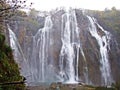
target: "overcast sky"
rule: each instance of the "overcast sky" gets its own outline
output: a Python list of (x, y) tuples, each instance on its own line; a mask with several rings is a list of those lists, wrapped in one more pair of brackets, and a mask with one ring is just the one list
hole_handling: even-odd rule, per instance
[(109, 9), (114, 6), (118, 9), (120, 9), (120, 0), (28, 0), (29, 2), (33, 2), (33, 3), (32, 7), (38, 10), (46, 10), (44, 11), (54, 9), (58, 7), (64, 7), (69, 8), (67, 7), (80, 8), (88, 9), (97, 10), (104, 10), (105, 8), (109, 8)]

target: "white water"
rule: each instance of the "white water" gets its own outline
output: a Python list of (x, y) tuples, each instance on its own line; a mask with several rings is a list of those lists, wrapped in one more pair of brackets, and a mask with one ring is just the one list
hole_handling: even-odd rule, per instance
[[(23, 53), (21, 47), (15, 34), (10, 28), (8, 25), (9, 34), (10, 40), (10, 45), (13, 50), (14, 57), (16, 61), (19, 65), (19, 66), (21, 69), (20, 70), (23, 76), (24, 75), (26, 77), (29, 75), (29, 68), (27, 64), (28, 64), (28, 62)], [(28, 69), (27, 71), (24, 69)]]
[[(90, 17), (91, 16), (87, 16), (90, 22), (90, 24), (89, 31), (92, 36), (96, 39), (100, 48), (100, 53), (101, 57), (100, 60), (101, 65), (100, 68), (102, 76), (102, 82), (103, 80), (102, 84), (105, 85), (110, 85), (112, 80), (111, 71), (109, 61), (108, 53), (108, 49), (110, 49), (109, 42), (111, 38), (111, 37), (110, 33), (106, 31), (97, 23), (95, 19)], [(96, 26), (97, 25), (100, 29), (100, 31), (101, 29), (103, 33), (104, 31), (104, 33), (105, 34), (100, 36), (97, 31)]]
[[(76, 83), (79, 79), (78, 70), (79, 60), (79, 56), (80, 52), (79, 52), (80, 50), (83, 56), (84, 57), (85, 57), (84, 54), (83, 50), (81, 46), (80, 39), (79, 35), (80, 33), (78, 29), (76, 15), (75, 10), (70, 11), (69, 9), (69, 11), (62, 15), (62, 21), (61, 34), (62, 46), (60, 54), (60, 64), (59, 62), (60, 68), (60, 74), (63, 80), (64, 81), (68, 83)], [(75, 52), (76, 49), (76, 54)]]
[(39, 82), (45, 82), (47, 71), (46, 72), (46, 67), (48, 67), (47, 61), (48, 59), (48, 51), (50, 39), (49, 34), (49, 32), (52, 27), (52, 21), (50, 16), (49, 16), (47, 17), (46, 17), (45, 21), (44, 28), (39, 30), (33, 38), (33, 51), (32, 56), (33, 60), (32, 58), (33, 61), (31, 61), (31, 68), (32, 78), (33, 80), (31, 81), (36, 82), (34, 81)]
[[(21, 65), (23, 74), (25, 76), (30, 76), (30, 77), (29, 81), (34, 83), (37, 82), (48, 82), (48, 80), (53, 80), (54, 83), (56, 80), (56, 78), (53, 76), (58, 76), (57, 78), (58, 80), (59, 77), (60, 81), (62, 81), (66, 83), (78, 83), (78, 81), (82, 81), (88, 84), (90, 83), (88, 71), (87, 62), (82, 46), (82, 43), (80, 39), (81, 30), (78, 26), (75, 10), (68, 10), (68, 12), (67, 12), (62, 15), (61, 26), (61, 37), (62, 45), (59, 56), (60, 56), (59, 61), (59, 70), (58, 68), (58, 61), (54, 66), (52, 62), (51, 66), (49, 63), (48, 65), (48, 60), (52, 60), (54, 57), (54, 55), (52, 59), (48, 57), (51, 55), (49, 54), (53, 51), (49, 51), (49, 49), (52, 50), (54, 49), (50, 49), (50, 44), (54, 46), (55, 45), (50, 43), (57, 43), (55, 42), (51, 42), (52, 40), (54, 41), (54, 38), (51, 38), (51, 35), (53, 35), (56, 33), (51, 33), (54, 28), (53, 27), (54, 19), (54, 15), (52, 20), (51, 21), (51, 16), (46, 17), (44, 25), (44, 28), (38, 30), (38, 31), (33, 38), (33, 45), (27, 48), (31, 49), (32, 53), (28, 55), (30, 59), (31, 60), (27, 61), (26, 60), (23, 53), (21, 48), (15, 35), (10, 29), (10, 36), (11, 46), (15, 51), (14, 50), (15, 57), (22, 57), (20, 58), (16, 58)], [(108, 49), (110, 49), (109, 43), (111, 36), (110, 38), (110, 33), (106, 31), (92, 18), (88, 16), (90, 23), (89, 31), (92, 36), (96, 39), (100, 48), (100, 54), (101, 56), (100, 61), (101, 65), (100, 67), (102, 78), (102, 82), (101, 83), (105, 85), (110, 85), (110, 84), (112, 80), (110, 67), (108, 58)], [(79, 66), (80, 64), (81, 57), (79, 56), (82, 56), (83, 60), (82, 62), (84, 63), (83, 67), (82, 67), (83, 71), (81, 73), (80, 68), (81, 66)], [(102, 35), (99, 34), (96, 28), (96, 24), (104, 34)], [(78, 75), (82, 73), (84, 75), (81, 77), (82, 76)], [(54, 27), (57, 27), (57, 25), (55, 24), (56, 26)], [(29, 49), (28, 52), (26, 53), (29, 53)], [(59, 36), (57, 37), (56, 35), (57, 39)], [(56, 46), (55, 49), (57, 49)], [(54, 69), (55, 67), (55, 71)]]

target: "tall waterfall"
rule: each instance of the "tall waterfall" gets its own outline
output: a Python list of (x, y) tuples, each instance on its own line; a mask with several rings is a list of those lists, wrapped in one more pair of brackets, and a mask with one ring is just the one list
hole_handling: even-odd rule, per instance
[(45, 82), (46, 77), (48, 70), (46, 69), (48, 66), (47, 62), (48, 58), (48, 53), (50, 38), (49, 33), (52, 28), (52, 21), (50, 16), (48, 16), (45, 21), (44, 28), (38, 30), (38, 31), (34, 37), (33, 35), (33, 51), (32, 55), (31, 68), (32, 78), (33, 80), (31, 81), (36, 82), (34, 81), (39, 82)]
[[(13, 50), (14, 57), (17, 63), (19, 64), (21, 73), (22, 73), (26, 78), (28, 74), (29, 76), (29, 71), (28, 62), (24, 55), (20, 45), (15, 34), (10, 28), (8, 25), (9, 34), (10, 40), (10, 45)], [(28, 71), (25, 70), (26, 68), (27, 70)]]
[[(102, 81), (103, 85), (110, 85), (112, 80), (111, 73), (111, 71), (109, 62), (108, 58), (109, 60), (108, 54), (108, 50), (110, 50), (110, 48), (109, 44), (110, 46), (109, 42), (111, 38), (111, 34), (103, 29), (96, 21), (95, 19), (90, 17), (91, 16), (87, 16), (90, 22), (90, 24), (89, 31), (92, 36), (97, 40), (100, 50), (100, 56), (101, 54), (100, 61), (101, 65), (100, 68), (102, 76)], [(100, 28), (100, 31), (101, 29), (103, 33), (104, 31), (104, 35), (101, 35), (97, 32), (96, 25)]]
[(79, 80), (78, 70), (79, 56), (80, 52), (79, 52), (80, 50), (84, 58), (84, 60), (86, 60), (84, 54), (83, 50), (81, 46), (79, 34), (80, 33), (78, 29), (76, 15), (75, 10), (70, 10), (72, 11), (66, 12), (66, 13), (62, 15), (62, 21), (61, 34), (62, 46), (60, 54), (60, 62), (59, 60), (60, 64), (59, 62), (60, 68), (60, 73), (63, 80), (64, 81), (68, 82), (69, 83), (73, 83)]
[[(76, 83), (81, 82), (89, 84), (102, 85), (110, 85), (113, 80), (112, 73), (114, 69), (110, 67), (111, 65), (110, 61), (113, 62), (115, 61), (116, 58), (110, 58), (111, 50), (111, 33), (110, 33), (102, 28), (95, 19), (82, 13), (82, 10), (71, 9), (67, 11), (63, 10), (52, 12), (48, 15), (41, 18), (40, 16), (40, 19), (42, 23), (43, 24), (40, 23), (41, 27), (44, 27), (38, 30), (35, 35), (35, 31), (31, 31), (27, 34), (27, 30), (25, 38), (23, 35), (24, 41), (23, 39), (22, 43), (24, 47), (21, 47), (14, 32), (8, 27), (10, 34), (10, 44), (14, 51), (14, 56), (18, 63), (21, 68), (21, 72), (27, 79), (29, 85), (35, 85), (39, 83), (55, 82)], [(28, 34), (30, 33), (32, 34), (30, 35)], [(16, 33), (19, 35), (17, 32)]]

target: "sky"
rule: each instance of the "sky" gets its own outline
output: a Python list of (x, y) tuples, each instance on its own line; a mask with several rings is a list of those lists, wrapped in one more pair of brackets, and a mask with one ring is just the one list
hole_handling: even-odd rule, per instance
[(28, 0), (28, 2), (32, 2), (33, 3), (32, 8), (34, 8), (38, 10), (46, 11), (50, 11), (52, 9), (56, 9), (58, 7), (63, 7), (67, 8), (71, 7), (76, 8), (81, 8), (95, 10), (104, 10), (106, 8), (110, 9), (114, 6), (118, 9), (120, 9), (120, 0)]

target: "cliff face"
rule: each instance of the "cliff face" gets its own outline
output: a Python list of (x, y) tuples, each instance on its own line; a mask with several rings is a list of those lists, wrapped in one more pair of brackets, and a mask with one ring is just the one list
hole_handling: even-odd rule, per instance
[(120, 50), (118, 44), (116, 40), (116, 35), (114, 35), (113, 30), (106, 29), (106, 27), (104, 30), (105, 25), (103, 25), (101, 21), (89, 16), (86, 14), (81, 10), (73, 10), (73, 9), (68, 12), (63, 11), (65, 10), (60, 10), (47, 16), (45, 20), (41, 21), (41, 23), (44, 22), (44, 26), (38, 30), (35, 34), (27, 35), (25, 34), (23, 38), (24, 38), (21, 44), (22, 48), (22, 51), (27, 61), (27, 64), (22, 63), (23, 65), (27, 65), (29, 70), (26, 70), (23, 66), (23, 72), (29, 71), (29, 78), (28, 75), (25, 75), (29, 83), (32, 82), (51, 82), (58, 81), (72, 83), (79, 81), (82, 82), (89, 84), (100, 85), (110, 85), (111, 83), (120, 79), (119, 77), (120, 75), (119, 70), (120, 66), (119, 62), (120, 62), (119, 56)]

